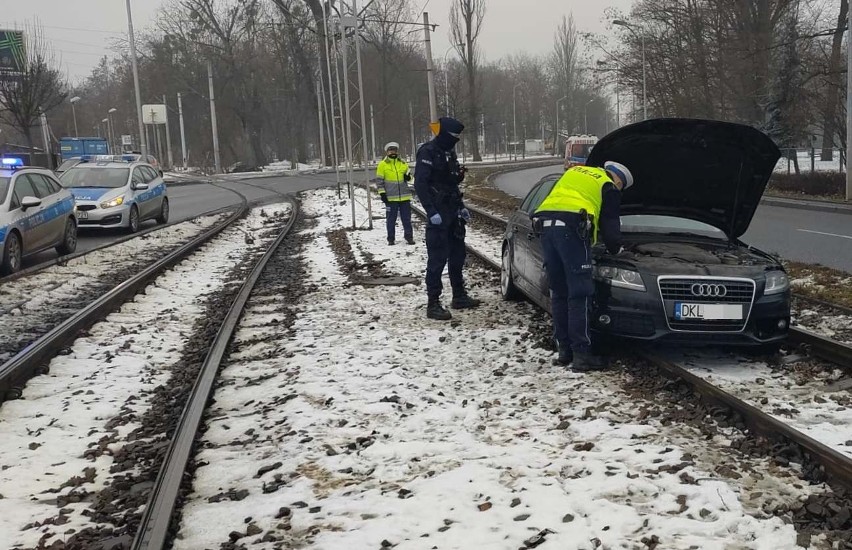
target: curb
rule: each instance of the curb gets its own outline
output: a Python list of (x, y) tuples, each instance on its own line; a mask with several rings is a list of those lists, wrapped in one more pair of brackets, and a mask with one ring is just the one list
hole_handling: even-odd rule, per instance
[(774, 197), (763, 197), (759, 203), (771, 206), (804, 210), (818, 211), (850, 215), (852, 215), (852, 204), (832, 203), (827, 201), (823, 202), (806, 201), (797, 199), (790, 199)]

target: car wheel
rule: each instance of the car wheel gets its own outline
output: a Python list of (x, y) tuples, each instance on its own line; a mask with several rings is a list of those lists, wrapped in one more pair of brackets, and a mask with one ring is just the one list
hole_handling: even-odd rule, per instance
[(501, 264), (501, 275), (500, 279), (501, 293), (502, 298), (508, 301), (520, 299), (520, 294), (512, 279), (512, 274), (511, 255), (510, 244), (507, 243), (503, 248)]
[(162, 202), (161, 209), (160, 213), (156, 219), (157, 223), (164, 224), (168, 223), (169, 215), (170, 211), (168, 198), (164, 197)]
[(133, 205), (131, 208), (129, 215), (128, 231), (131, 233), (136, 233), (139, 229), (139, 214), (137, 206)]
[(67, 255), (75, 252), (77, 244), (77, 226), (70, 218), (66, 222), (65, 230), (62, 242), (55, 248), (60, 255)]
[(15, 273), (21, 269), (22, 259), (22, 247), (20, 238), (17, 232), (10, 232), (6, 239), (2, 261), (0, 265), (0, 270), (4, 276)]

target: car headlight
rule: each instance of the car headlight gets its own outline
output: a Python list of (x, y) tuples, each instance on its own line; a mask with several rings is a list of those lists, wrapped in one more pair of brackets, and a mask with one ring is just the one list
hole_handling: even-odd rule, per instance
[(766, 284), (765, 286), (764, 295), (768, 295), (780, 293), (788, 290), (790, 286), (788, 277), (784, 271), (771, 271), (766, 274)]
[(594, 270), (594, 278), (615, 287), (623, 288), (638, 291), (647, 291), (641, 276), (638, 272), (609, 266), (596, 266)]
[(100, 203), (100, 207), (105, 209), (106, 208), (110, 208), (118, 206), (124, 203), (124, 196), (120, 196), (110, 200)]

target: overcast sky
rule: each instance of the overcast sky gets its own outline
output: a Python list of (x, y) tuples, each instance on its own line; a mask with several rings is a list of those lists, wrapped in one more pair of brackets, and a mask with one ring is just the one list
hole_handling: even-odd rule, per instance
[[(19, 28), (38, 19), (72, 81), (78, 81), (86, 76), (108, 50), (110, 39), (119, 38), (128, 29), (124, 0), (42, 0), (4, 1), (0, 17), (0, 28)], [(610, 6), (628, 11), (633, 0), (487, 0), (487, 12), (481, 38), (481, 43), (486, 57), (491, 60), (519, 51), (535, 54), (547, 52), (552, 46), (553, 33), (563, 14), (572, 12), (579, 30), (600, 32), (605, 30), (604, 10)], [(425, 3), (431, 21), (439, 25), (434, 37), (433, 56), (437, 59), (443, 57), (450, 45), (448, 15), (451, 0), (414, 0), (415, 5), (422, 8)], [(140, 30), (151, 27), (163, 2), (159, 0), (133, 0), (134, 27)]]

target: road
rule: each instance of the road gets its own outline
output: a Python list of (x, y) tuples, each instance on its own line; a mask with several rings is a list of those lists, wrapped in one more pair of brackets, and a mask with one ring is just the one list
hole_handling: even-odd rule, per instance
[[(170, 204), (170, 221), (181, 221), (194, 218), (206, 212), (238, 204), (241, 200), (239, 196), (227, 189), (232, 189), (245, 195), (249, 201), (259, 201), (271, 198), (280, 193), (297, 193), (305, 190), (336, 185), (335, 173), (327, 174), (257, 178), (235, 181), (219, 182), (215, 185), (201, 183), (197, 184), (169, 186), (168, 193)], [(86, 229), (79, 232), (78, 251), (87, 251), (119, 239), (127, 234), (120, 230), (108, 230)], [(27, 258), (24, 262), (24, 267), (29, 267), (56, 257), (56, 251), (49, 250)], [(140, 225), (143, 229), (157, 224), (152, 219)]]
[[(808, 263), (815, 263), (852, 273), (852, 214), (826, 212), (760, 204), (749, 229), (741, 239), (745, 243), (790, 260)], [(500, 175), (494, 181), (498, 188), (516, 197), (523, 198), (534, 183), (547, 174), (558, 172), (560, 168), (556, 166), (512, 172)]]

